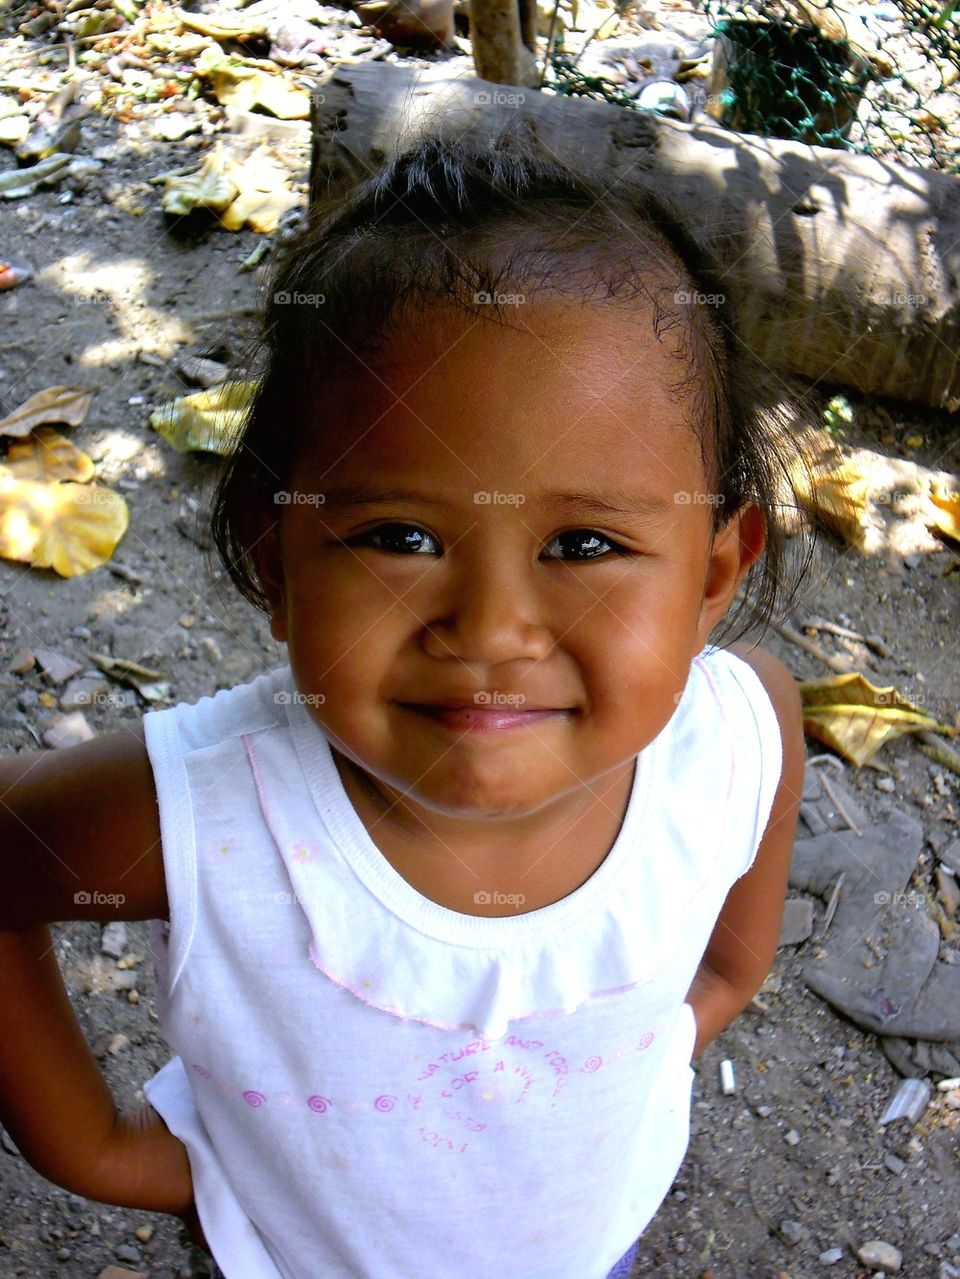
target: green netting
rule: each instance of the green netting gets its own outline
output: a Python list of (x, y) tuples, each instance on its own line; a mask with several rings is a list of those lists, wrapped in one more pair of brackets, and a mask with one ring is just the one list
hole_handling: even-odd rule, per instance
[[(881, 153), (950, 172), (960, 172), (960, 155), (950, 144), (950, 126), (930, 109), (930, 99), (960, 78), (960, 19), (951, 0), (893, 0), (901, 20), (896, 33), (901, 62), (884, 49), (852, 44), (845, 35), (856, 12), (849, 0), (842, 7), (828, 0), (773, 3), (756, 0), (702, 0), (715, 42), (710, 92), (701, 89), (700, 102), (717, 122), (734, 130), (871, 154)], [(566, 53), (561, 35), (549, 41), (543, 83), (559, 94), (594, 97), (631, 109), (639, 109), (634, 95), (602, 77), (582, 74), (575, 59)]]

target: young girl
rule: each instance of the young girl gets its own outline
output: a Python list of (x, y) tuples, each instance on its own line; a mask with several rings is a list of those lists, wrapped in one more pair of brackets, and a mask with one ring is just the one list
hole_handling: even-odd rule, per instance
[[(801, 785), (803, 749), (799, 699), (786, 668), (758, 647), (734, 654), (709, 642), (747, 578), (766, 619), (782, 582), (783, 544), (773, 492), (779, 437), (753, 401), (716, 268), (661, 199), (569, 169), (507, 138), (491, 149), (435, 138), (421, 142), (314, 221), (274, 275), (259, 395), (217, 493), (212, 526), (226, 569), (288, 647), (289, 663), (241, 687), (146, 715), (141, 731), (120, 731), (66, 751), (8, 758), (0, 771), (4, 883), (14, 885), (0, 916), (5, 976), (0, 992), (0, 1117), (34, 1168), (88, 1198), (181, 1215), (228, 1279), (597, 1279), (628, 1274), (639, 1237), (669, 1189), (687, 1146), (693, 1057), (739, 1014), (761, 983), (775, 954)], [(144, 1087), (149, 1106), (119, 1115), (70, 1011), (50, 945), (50, 921), (152, 918), (161, 1028), (175, 1055)]]

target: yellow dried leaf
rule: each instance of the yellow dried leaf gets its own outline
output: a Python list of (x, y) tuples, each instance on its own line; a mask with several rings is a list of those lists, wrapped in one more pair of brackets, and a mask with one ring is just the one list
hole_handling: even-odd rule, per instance
[(929, 491), (928, 498), (931, 509), (927, 522), (929, 527), (933, 528), (952, 541), (960, 543), (960, 493), (948, 492), (941, 484)]
[(195, 14), (189, 13), (180, 8), (175, 8), (174, 13), (181, 23), (190, 30), (215, 39), (224, 40), (251, 39), (266, 34), (266, 21), (262, 18), (258, 19), (239, 13)]
[(126, 503), (120, 495), (102, 486), (62, 482), (45, 484), (0, 474), (0, 556), (29, 563), (35, 567), (52, 567), (60, 576), (71, 577), (86, 573), (109, 559), (127, 527), (129, 517)]
[(257, 386), (256, 380), (227, 382), (201, 392), (182, 397), (155, 411), (150, 418), (150, 425), (178, 451), (202, 450), (227, 455), (232, 452), (237, 434), (243, 427), (250, 401)]
[(0, 421), (0, 434), (15, 437), (26, 437), (36, 426), (56, 422), (76, 426), (82, 423), (89, 407), (92, 391), (86, 388), (65, 386), (53, 386), (37, 393)]
[(179, 216), (186, 215), (195, 209), (205, 207), (221, 213), (237, 195), (237, 188), (227, 175), (219, 142), (214, 150), (209, 154), (196, 172), (188, 175), (171, 175), (164, 178), (164, 191), (161, 202), (164, 213)]
[(93, 477), (95, 469), (93, 461), (61, 434), (49, 427), (38, 427), (23, 440), (10, 445), (0, 473), (12, 474), (16, 479), (40, 481), (76, 481), (84, 483)]
[(823, 743), (857, 766), (868, 763), (886, 740), (905, 733), (926, 730), (949, 734), (956, 732), (952, 726), (940, 724), (919, 707), (901, 696), (893, 687), (874, 687), (861, 673), (851, 673), (819, 681), (800, 682), (799, 689), (803, 705), (803, 726), (806, 734)]
[(276, 231), (281, 215), (298, 202), (298, 197), (286, 188), (287, 173), (263, 148), (259, 148), (241, 164), (232, 163), (227, 166), (229, 175), (240, 193), (221, 215), (221, 225), (232, 231), (240, 231), (245, 225), (261, 235)]
[(860, 472), (852, 461), (845, 460), (832, 468), (821, 463), (814, 464), (808, 476), (802, 466), (796, 469), (793, 478), (799, 502), (813, 522), (828, 529), (853, 546), (861, 546), (866, 535), (863, 520), (868, 508), (869, 479)]
[(310, 95), (306, 90), (294, 84), (279, 71), (269, 70), (247, 65), (241, 60), (225, 56), (212, 47), (194, 64), (197, 73), (210, 80), (214, 95), (221, 104), (248, 112), (260, 107), (281, 119), (308, 119), (310, 111)]

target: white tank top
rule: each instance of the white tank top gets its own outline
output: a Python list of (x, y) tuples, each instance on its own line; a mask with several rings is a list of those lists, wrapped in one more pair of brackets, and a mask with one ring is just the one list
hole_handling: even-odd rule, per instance
[(145, 1095), (188, 1149), (199, 1219), (224, 1279), (600, 1279), (627, 1271), (632, 1247), (668, 1192), (687, 1147), (696, 1024), (685, 998), (731, 884), (749, 868), (765, 828), (781, 772), (781, 738), (772, 705), (752, 668), (727, 652), (709, 647), (695, 659), (676, 713), (637, 758), (628, 808), (613, 847), (590, 879), (561, 901), (528, 913), (492, 918), (459, 914), (424, 897), (397, 872), (374, 844), (344, 791), (327, 739), (297, 695), (288, 666), (202, 700), (145, 715), (146, 742), (156, 782), (170, 919), (152, 923), (161, 1029), (175, 1056), (143, 1086)]

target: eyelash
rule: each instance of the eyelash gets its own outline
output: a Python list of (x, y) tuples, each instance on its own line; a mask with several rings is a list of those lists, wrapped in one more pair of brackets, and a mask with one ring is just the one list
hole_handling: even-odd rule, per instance
[[(589, 536), (606, 543), (612, 553), (620, 557), (634, 554), (630, 550), (595, 530), (585, 528), (567, 530), (555, 537), (550, 545), (562, 539), (578, 535)], [(398, 522), (390, 522), (348, 540), (346, 544), (368, 544), (373, 537), (383, 534), (385, 530), (407, 530), (419, 533), (425, 532), (419, 526)], [(601, 554), (573, 557), (572, 562), (583, 563), (606, 558), (607, 552)], [(374, 547), (386, 553), (402, 555), (406, 552), (393, 550), (380, 546)], [(563, 557), (550, 555), (546, 559), (563, 559)], [(411, 554), (424, 554), (424, 552), (412, 551)], [(436, 540), (430, 533), (425, 535)]]

